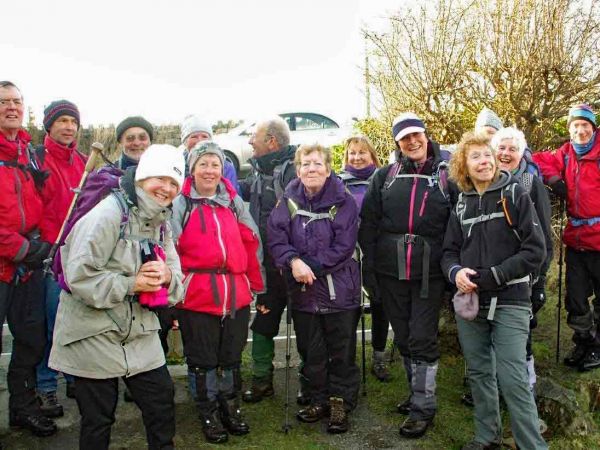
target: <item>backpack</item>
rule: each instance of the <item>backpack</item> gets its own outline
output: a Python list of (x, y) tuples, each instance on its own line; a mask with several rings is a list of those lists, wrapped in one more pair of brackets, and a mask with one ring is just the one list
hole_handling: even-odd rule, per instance
[(437, 185), (444, 198), (447, 200), (449, 199), (448, 182), (449, 174), (448, 176), (449, 166), (447, 160), (442, 160), (438, 165), (437, 170), (431, 175), (409, 174), (400, 174), (402, 167), (402, 162), (398, 161), (394, 162), (388, 171), (383, 186), (383, 190), (388, 190), (397, 178), (413, 178), (415, 177), (428, 179), (430, 186)]
[(125, 220), (125, 225), (128, 218), (128, 208), (125, 200), (119, 190), (119, 179), (125, 172), (113, 165), (108, 165), (97, 170), (91, 173), (80, 192), (75, 205), (68, 220), (65, 222), (57, 241), (57, 250), (52, 261), (52, 270), (55, 280), (59, 282), (64, 289), (66, 285), (64, 281), (61, 259), (60, 250), (70, 232), (75, 224), (88, 212), (102, 200), (110, 194), (114, 192), (119, 200), (119, 204), (122, 208), (122, 216)]
[[(195, 203), (199, 204), (202, 202), (192, 200), (192, 199), (185, 195), (183, 195), (185, 202), (185, 208), (184, 213), (182, 217), (181, 227), (182, 233), (185, 228), (190, 217)], [(233, 213), (237, 221), (239, 221), (239, 213), (236, 208), (235, 203), (232, 199), (229, 205), (229, 208)]]
[(499, 202), (502, 207), (502, 212), (497, 212), (480, 216), (470, 219), (464, 219), (464, 215), (466, 208), (466, 202), (464, 198), (463, 192), (460, 193), (458, 199), (455, 209), (457, 215), (462, 229), (466, 225), (470, 225), (467, 237), (469, 236), (474, 225), (494, 219), (503, 217), (520, 242), (521, 238), (517, 231), (517, 227), (515, 219), (518, 213), (515, 203), (515, 187), (518, 183), (510, 183), (501, 190), (501, 198)]

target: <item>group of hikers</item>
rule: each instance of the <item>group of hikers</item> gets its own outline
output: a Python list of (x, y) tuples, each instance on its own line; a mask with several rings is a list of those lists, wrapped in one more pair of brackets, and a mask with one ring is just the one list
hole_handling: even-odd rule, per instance
[[(356, 363), (357, 328), (364, 305), (369, 302), (372, 318), (373, 375), (382, 382), (390, 379), (385, 353), (389, 323), (403, 361), (410, 393), (396, 408), (405, 417), (399, 434), (414, 439), (426, 434), (437, 412), (436, 379), (439, 361), (438, 326), (440, 311), (450, 292), (470, 388), (463, 399), (473, 406), (475, 435), (462, 449), (501, 448), (500, 396), (506, 403), (516, 444), (521, 449), (545, 449), (534, 398), (535, 372), (531, 341), (537, 313), (546, 301), (545, 278), (553, 255), (549, 190), (566, 203), (566, 307), (575, 345), (563, 362), (582, 371), (600, 368), (600, 199), (600, 143), (594, 111), (584, 103), (572, 107), (567, 118), (570, 139), (557, 150), (532, 153), (521, 130), (504, 126), (496, 114), (484, 108), (473, 131), (466, 133), (451, 153), (429, 138), (424, 122), (412, 112), (396, 117), (390, 130), (396, 145), (393, 162), (382, 167), (369, 138), (359, 135), (346, 139), (342, 172), (333, 172), (331, 150), (319, 144), (291, 146), (288, 124), (278, 116), (258, 123), (249, 141), (253, 148), (250, 174), (239, 181), (233, 165), (212, 138), (212, 127), (198, 115), (187, 116), (181, 125), (181, 147), (154, 143), (154, 127), (141, 116), (128, 117), (115, 128), (121, 156), (92, 171), (76, 145), (81, 116), (75, 103), (56, 99), (44, 109), (45, 142), (35, 148), (23, 126), (24, 98), (16, 84), (0, 81), (0, 282), (0, 322), (6, 319), (14, 340), (8, 378), (10, 425), (30, 430), (36, 436), (51, 436), (58, 430), (53, 419), (65, 413), (57, 397), (57, 375), (65, 375), (67, 396), (76, 399), (80, 415), (80, 449), (108, 449), (121, 378), (126, 386), (125, 398), (140, 407), (150, 450), (174, 448), (175, 422), (174, 385), (166, 366), (167, 334), (172, 327), (180, 328), (191, 394), (196, 402), (205, 439), (214, 444), (249, 433), (251, 427), (241, 412), (241, 401), (255, 403), (273, 395), (274, 343), (284, 311), (289, 305), (300, 359), (297, 420), (308, 423), (326, 420), (329, 433), (345, 433), (358, 400), (361, 373)], [(242, 390), (241, 359), (248, 336), (252, 301), (257, 311), (252, 322), (252, 377), (246, 391)]]

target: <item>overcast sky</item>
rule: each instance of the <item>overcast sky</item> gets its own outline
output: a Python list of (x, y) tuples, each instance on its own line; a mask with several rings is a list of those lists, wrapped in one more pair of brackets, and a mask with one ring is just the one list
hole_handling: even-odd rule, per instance
[(126, 116), (140, 114), (157, 124), (177, 123), (188, 113), (201, 113), (211, 121), (256, 117), (271, 113), (301, 110), (323, 112), (342, 122), (365, 115), (364, 84), (361, 69), (364, 62), (364, 41), (360, 31), (363, 26), (381, 28), (387, 17), (405, 3), (401, 0), (291, 0), (140, 1), (118, 0), (74, 1), (14, 0), (3, 5), (0, 79), (12, 80), (21, 88), (27, 105), (33, 107), (37, 122), (41, 123), (43, 107), (57, 98), (68, 98), (80, 107), (83, 125), (117, 123)]

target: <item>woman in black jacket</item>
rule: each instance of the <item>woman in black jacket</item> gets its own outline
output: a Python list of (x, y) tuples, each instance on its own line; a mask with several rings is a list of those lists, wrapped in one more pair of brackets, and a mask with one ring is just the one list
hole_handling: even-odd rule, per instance
[(452, 206), (458, 193), (454, 183), (448, 183), (446, 165), (438, 144), (428, 138), (422, 121), (413, 113), (404, 113), (394, 121), (392, 132), (399, 151), (397, 162), (377, 170), (369, 186), (362, 205), (359, 241), (364, 253), (364, 283), (374, 297), (380, 295), (387, 316), (393, 328), (396, 342), (402, 355), (411, 394), (409, 399), (398, 405), (398, 411), (409, 416), (400, 427), (400, 433), (407, 437), (417, 438), (423, 435), (431, 424), (437, 411), (435, 382), (440, 354), (437, 343), (439, 312), (446, 283), (440, 267), (442, 241)]
[(467, 362), (469, 379), (473, 395), (476, 432), (474, 441), (463, 447), (467, 449), (499, 444), (502, 437), (498, 395), (498, 382), (511, 417), (511, 427), (516, 443), (521, 449), (548, 449), (539, 431), (537, 411), (532, 393), (527, 382), (526, 347), (531, 310), (530, 291), (530, 275), (538, 270), (546, 254), (544, 239), (537, 215), (528, 194), (508, 172), (499, 169), (495, 153), (485, 136), (468, 133), (463, 136), (451, 161), (450, 176), (463, 191), (451, 215), (443, 245), (442, 269), (462, 294), (478, 294), (479, 310), (473, 321), (456, 315), (460, 342)]

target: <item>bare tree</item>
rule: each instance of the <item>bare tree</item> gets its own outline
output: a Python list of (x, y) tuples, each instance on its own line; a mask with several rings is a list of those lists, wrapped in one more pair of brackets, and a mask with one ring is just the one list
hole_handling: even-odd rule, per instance
[(372, 46), (370, 74), (372, 86), (379, 98), (377, 106), (382, 120), (388, 123), (401, 111), (412, 110), (423, 118), (434, 137), (444, 142), (456, 142), (462, 134), (473, 126), (475, 117), (484, 105), (495, 110), (507, 124), (514, 124), (524, 131), (532, 147), (537, 149), (555, 144), (558, 138), (556, 122), (567, 114), (569, 106), (578, 101), (596, 102), (600, 95), (600, 23), (598, 10), (599, 0), (435, 0), (421, 2), (418, 8), (406, 9), (389, 18), (389, 28), (384, 34), (365, 30), (366, 36)]

